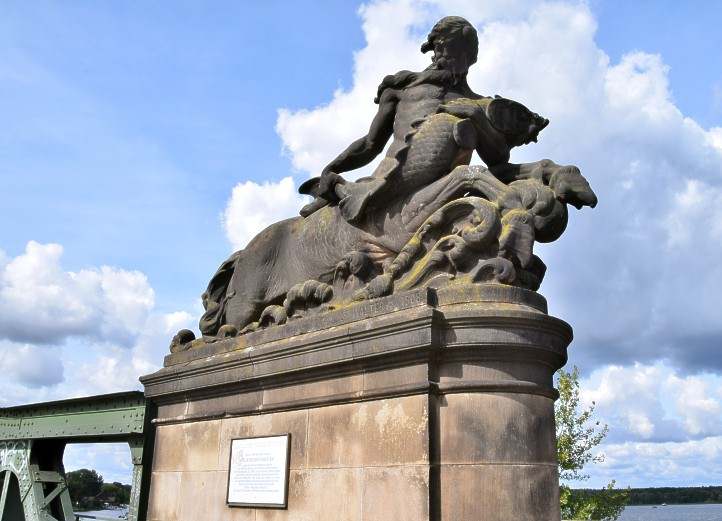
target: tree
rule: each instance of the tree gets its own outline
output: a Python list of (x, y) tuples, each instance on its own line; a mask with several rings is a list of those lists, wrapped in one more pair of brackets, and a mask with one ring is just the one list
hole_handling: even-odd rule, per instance
[(103, 500), (113, 504), (128, 504), (130, 500), (131, 489), (131, 485), (125, 485), (119, 482), (115, 482), (103, 484), (101, 496)]
[[(601, 443), (608, 433), (608, 426), (593, 420), (594, 404), (585, 409), (580, 409), (580, 396), (579, 369), (575, 366), (570, 373), (560, 369), (556, 383), (560, 396), (555, 405), (558, 462), (560, 479), (566, 481), (584, 481), (590, 477), (582, 471), (586, 464), (603, 462), (603, 455), (594, 455), (592, 450)], [(617, 520), (629, 499), (629, 491), (614, 489), (615, 481), (611, 481), (606, 487), (593, 493), (572, 490), (567, 484), (560, 485), (560, 501), (563, 519), (586, 520)]]
[(83, 469), (66, 473), (66, 481), (72, 501), (76, 504), (82, 505), (86, 503), (88, 498), (94, 499), (102, 490), (103, 482), (103, 478), (95, 470)]

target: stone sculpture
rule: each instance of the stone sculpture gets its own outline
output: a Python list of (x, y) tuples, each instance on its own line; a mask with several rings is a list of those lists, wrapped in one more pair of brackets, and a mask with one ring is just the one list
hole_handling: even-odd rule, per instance
[[(510, 149), (534, 141), (549, 121), (511, 99), (476, 95), (467, 84), (467, 70), (477, 60), (478, 42), (476, 30), (465, 18), (444, 17), (433, 28), (420, 50), (433, 51), (432, 64), (422, 72), (402, 71), (384, 78), (377, 91), (378, 111), (367, 134), (350, 145), (316, 177), (301, 185), (300, 192), (313, 196), (313, 201), (301, 209), (301, 216), (272, 224), (220, 266), (203, 295), (205, 311), (199, 325), (204, 338), (196, 340), (192, 332), (184, 329), (173, 339), (172, 352), (281, 323), (306, 315), (418, 287), (463, 283), (492, 282), (537, 290), (547, 268), (533, 252), (533, 243), (556, 241), (567, 225), (567, 205), (594, 207), (598, 199), (576, 166), (561, 166), (548, 159), (526, 164), (509, 164)], [(367, 164), (380, 154), (391, 137), (389, 151), (371, 176), (351, 183), (339, 175)], [(475, 150), (486, 166), (468, 166)]]

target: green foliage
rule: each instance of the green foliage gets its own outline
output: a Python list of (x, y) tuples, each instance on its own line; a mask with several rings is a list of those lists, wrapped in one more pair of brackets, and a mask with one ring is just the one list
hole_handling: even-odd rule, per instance
[(103, 484), (100, 496), (101, 499), (106, 502), (117, 505), (122, 504), (128, 504), (130, 500), (131, 486), (116, 482)]
[(83, 469), (66, 473), (66, 481), (73, 504), (81, 510), (89, 510), (102, 508), (105, 502), (115, 505), (129, 504), (130, 500), (131, 486), (117, 482), (111, 483), (104, 483), (103, 477), (94, 470)]
[[(559, 370), (557, 384), (560, 396), (555, 405), (555, 411), (559, 473), (561, 479), (567, 481), (585, 481), (589, 476), (582, 471), (588, 463), (597, 463), (603, 461), (603, 456), (593, 454), (592, 450), (603, 441), (608, 431), (608, 426), (593, 420), (594, 404), (585, 409), (580, 409), (579, 369), (575, 366), (571, 372)], [(572, 489), (566, 485), (560, 485), (560, 501), (563, 519), (584, 520), (617, 520), (629, 499), (629, 490), (614, 490), (615, 481), (611, 481), (604, 489), (588, 494)]]
[(722, 486), (708, 486), (706, 487), (666, 487), (646, 488), (630, 489), (630, 505), (657, 505), (662, 503), (673, 504), (722, 503)]
[(95, 498), (101, 491), (103, 484), (103, 478), (95, 470), (83, 469), (66, 473), (66, 480), (71, 498), (74, 503), (78, 504), (84, 501), (88, 498)]
[(614, 488), (615, 480), (602, 489), (590, 491), (584, 490), (574, 490), (565, 485), (560, 486), (560, 501), (562, 508), (562, 518), (577, 520), (616, 520), (621, 514), (629, 499), (629, 490), (619, 490)]
[[(659, 505), (663, 503), (672, 504), (701, 504), (705, 503), (722, 504), (722, 486), (707, 486), (705, 487), (666, 487), (632, 488), (628, 489), (629, 495), (628, 505)], [(592, 496), (600, 493), (600, 490), (586, 489), (572, 489), (571, 494), (580, 495)]]

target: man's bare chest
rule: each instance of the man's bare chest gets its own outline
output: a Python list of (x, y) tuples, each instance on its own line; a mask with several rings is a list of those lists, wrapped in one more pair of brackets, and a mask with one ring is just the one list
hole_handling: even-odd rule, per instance
[(440, 104), (453, 99), (458, 99), (464, 95), (454, 89), (445, 88), (437, 85), (424, 84), (402, 90), (397, 94), (400, 105), (407, 109), (410, 105), (419, 104), (425, 105), (435, 103)]
[(405, 133), (413, 121), (426, 118), (428, 116), (437, 112), (439, 106), (448, 101), (462, 97), (461, 93), (450, 91), (441, 87), (433, 85), (423, 85), (407, 89), (399, 93), (399, 100), (396, 108), (395, 127), (396, 134)]

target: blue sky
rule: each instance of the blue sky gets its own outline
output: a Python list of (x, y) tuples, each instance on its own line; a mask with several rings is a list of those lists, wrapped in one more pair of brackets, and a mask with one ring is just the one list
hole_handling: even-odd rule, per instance
[[(567, 236), (539, 251), (550, 268), (542, 289), (554, 314), (573, 323), (576, 339), (569, 358), (583, 369), (586, 398), (596, 400), (603, 419), (611, 424), (606, 463), (591, 475), (594, 486), (615, 478), (623, 485), (716, 484), (722, 465), (722, 318), (716, 298), (721, 286), (718, 266), (722, 188), (722, 82), (719, 27), (722, 11), (720, 2), (627, 2), (602, 0), (548, 4), (524, 0), (479, 2), (460, 0), (417, 2), (390, 0), (363, 4), (354, 2), (3, 2), (0, 6), (0, 160), (0, 368), (14, 376), (0, 383), (0, 405), (119, 390), (137, 385), (137, 376), (158, 367), (174, 329), (196, 325), (200, 310), (199, 296), (217, 265), (267, 223), (294, 213), (301, 203), (292, 190), (369, 125), (374, 87), (384, 74), (425, 65), (417, 49), (424, 33), (441, 14), (462, 14), (481, 30), (480, 61), (469, 81), (479, 93), (512, 96), (552, 119), (539, 144), (517, 151), (517, 161), (544, 157), (579, 164), (601, 197), (598, 209), (573, 214)], [(118, 465), (107, 463), (105, 474), (123, 473)], [(708, 469), (697, 465), (702, 454), (710, 455)], [(99, 466), (116, 459), (97, 456)], [(633, 404), (625, 398), (632, 392), (640, 398)]]
[[(3, 232), (3, 249), (13, 254), (22, 251), (29, 237), (42, 242), (59, 242), (65, 246), (64, 263), (68, 269), (103, 264), (142, 268), (158, 291), (158, 306), (172, 307), (195, 298), (228, 248), (217, 221), (232, 186), (238, 179), (275, 179), (290, 169), (274, 127), (279, 106), (300, 107), (319, 104), (336, 85), (349, 81), (352, 52), (363, 41), (354, 6), (333, 2), (320, 3), (317, 15), (307, 16), (308, 6), (297, 2), (219, 3), (213, 10), (200, 3), (131, 3), (9, 2), (0, 7), (0, 38), (4, 64), (0, 108), (7, 123), (2, 131), (1, 170), (6, 198), (0, 216), (3, 223), (13, 223), (22, 215), (23, 226), (9, 226)], [(182, 254), (192, 248), (193, 255)]]

